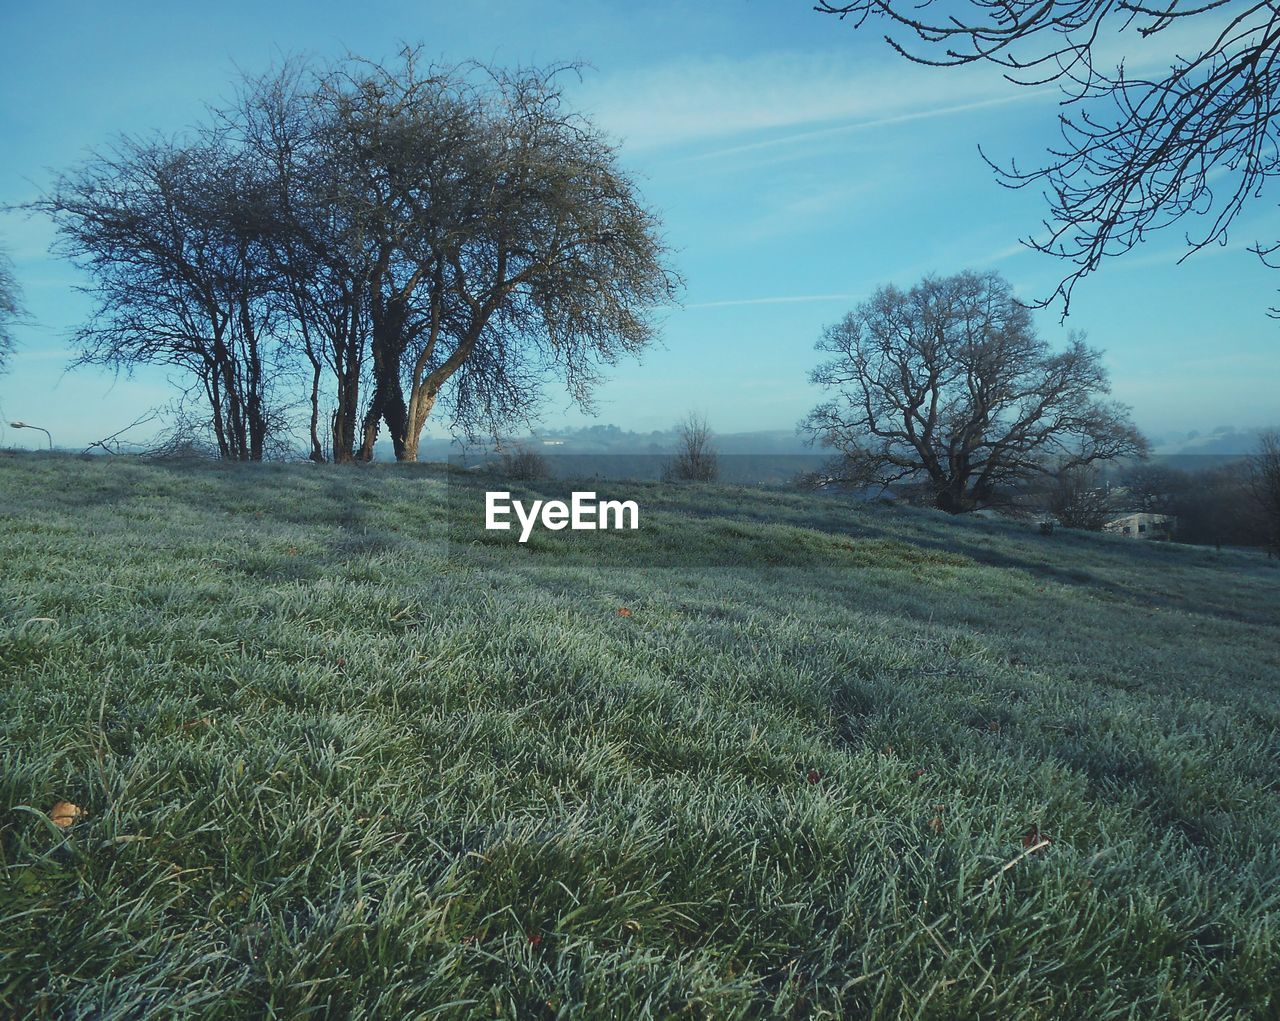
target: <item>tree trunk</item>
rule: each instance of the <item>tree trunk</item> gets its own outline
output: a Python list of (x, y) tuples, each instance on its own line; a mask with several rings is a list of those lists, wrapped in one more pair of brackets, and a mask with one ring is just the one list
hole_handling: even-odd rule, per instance
[(385, 422), (392, 441), (396, 460), (404, 460), (405, 440), (408, 434), (408, 415), (401, 379), (401, 360), (405, 345), (404, 330), (407, 311), (399, 304), (392, 303), (383, 308), (380, 314), (374, 316), (371, 349), (373, 365), (373, 394), (364, 422), (364, 435), (360, 453), (361, 460), (372, 461), (379, 420)]
[(311, 411), (310, 419), (311, 461), (322, 464), (326, 459), (319, 435), (319, 394), (322, 365), (318, 358), (310, 357), (313, 370), (310, 399)]
[(343, 367), (337, 375), (336, 405), (332, 422), (332, 455), (335, 463), (348, 463), (356, 460), (356, 441), (359, 419), (359, 378), (360, 370), (358, 340), (353, 336), (346, 341), (345, 351), (338, 352), (337, 362)]
[(358, 421), (357, 392), (354, 388), (346, 387), (340, 382), (338, 387), (337, 404), (333, 413), (331, 425), (332, 447), (332, 455), (334, 463), (349, 463), (356, 460), (356, 436)]
[(935, 503), (938, 508), (950, 514), (958, 514), (974, 509), (975, 503), (971, 496), (965, 493), (963, 484), (951, 483), (938, 490)]
[(420, 389), (411, 396), (407, 413), (407, 430), (404, 443), (404, 455), (399, 460), (417, 462), (421, 435), (427, 419), (437, 399), (438, 391), (429, 391)]
[(208, 374), (205, 383), (206, 392), (209, 398), (212, 415), (212, 422), (220, 459), (230, 459), (231, 455), (230, 447), (225, 433), (222, 408), (221, 389), (219, 383), (219, 371), (217, 366), (213, 365), (207, 370)]

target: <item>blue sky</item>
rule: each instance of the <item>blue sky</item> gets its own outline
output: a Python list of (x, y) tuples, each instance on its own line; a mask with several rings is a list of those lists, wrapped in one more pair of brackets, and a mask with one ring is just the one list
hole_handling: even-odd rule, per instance
[[(993, 155), (1031, 164), (1055, 136), (1056, 92), (1014, 89), (987, 68), (937, 71), (905, 64), (875, 36), (811, 12), (807, 0), (614, 3), (294, 2), (268, 4), (7, 3), (0, 48), (0, 204), (26, 201), (85, 152), (122, 132), (180, 131), (229, 91), (238, 69), (259, 72), (285, 54), (392, 56), (402, 42), (421, 43), (430, 56), (514, 64), (581, 60), (593, 65), (573, 91), (574, 102), (622, 142), (622, 159), (664, 222), (687, 286), (683, 306), (664, 314), (661, 347), (615, 371), (598, 393), (599, 420), (640, 431), (666, 427), (690, 408), (704, 411), (719, 432), (792, 428), (819, 397), (807, 380), (820, 330), (879, 285), (969, 267), (998, 269), (1027, 297), (1050, 292), (1060, 266), (1017, 245), (1045, 213), (1038, 194), (1002, 190), (977, 155), (978, 140)], [(1280, 421), (1280, 325), (1265, 315), (1280, 280), (1243, 249), (1257, 237), (1275, 239), (1274, 205), (1251, 206), (1224, 247), (1175, 266), (1182, 230), (1170, 231), (1081, 284), (1065, 328), (1050, 311), (1038, 314), (1041, 331), (1054, 342), (1076, 328), (1106, 351), (1115, 391), (1151, 435), (1270, 425)], [(52, 233), (45, 221), (0, 213), (0, 242), (13, 258), (32, 321), (17, 330), (21, 349), (0, 385), (0, 413), (50, 426), (59, 445), (74, 446), (110, 433), (172, 394), (162, 373), (147, 370), (120, 380), (92, 369), (67, 373), (68, 335), (89, 309), (74, 268), (47, 255)], [(552, 383), (544, 421), (552, 425), (586, 423)], [(1158, 63), (1179, 39), (1127, 44), (1128, 61)], [(42, 434), (4, 430), (0, 445), (32, 445)]]

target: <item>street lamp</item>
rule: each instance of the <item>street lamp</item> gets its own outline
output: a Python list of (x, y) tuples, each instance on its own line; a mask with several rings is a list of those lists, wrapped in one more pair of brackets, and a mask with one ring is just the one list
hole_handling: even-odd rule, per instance
[(34, 429), (45, 433), (48, 440), (49, 450), (53, 450), (51, 433), (44, 428), (26, 423), (22, 421), (14, 421), (10, 423), (12, 428), (19, 429)]

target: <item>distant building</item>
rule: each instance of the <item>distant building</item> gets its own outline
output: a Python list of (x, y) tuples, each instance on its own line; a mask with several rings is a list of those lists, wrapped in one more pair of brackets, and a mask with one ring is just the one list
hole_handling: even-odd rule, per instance
[(1104, 531), (1138, 539), (1167, 540), (1171, 539), (1176, 525), (1176, 517), (1154, 513), (1136, 512), (1122, 515), (1107, 521), (1104, 526)]

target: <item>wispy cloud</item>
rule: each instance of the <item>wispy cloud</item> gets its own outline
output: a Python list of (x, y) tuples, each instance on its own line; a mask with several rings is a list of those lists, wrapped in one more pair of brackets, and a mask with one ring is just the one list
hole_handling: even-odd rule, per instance
[(56, 362), (60, 361), (70, 363), (76, 355), (70, 348), (65, 349), (55, 348), (27, 348), (23, 346), (18, 346), (14, 354), (14, 361), (20, 366), (24, 364), (33, 364), (39, 362)]
[(1003, 262), (1007, 260), (1034, 251), (1020, 240), (1019, 242), (1002, 247), (975, 260), (976, 264), (983, 265), (988, 265)]
[(912, 112), (885, 117), (857, 120), (824, 128), (794, 132), (761, 141), (730, 146), (697, 153), (685, 158), (690, 161), (699, 161), (818, 141), (851, 133), (939, 117), (943, 117), (1040, 98), (1053, 90), (1048, 86), (1018, 90), (1003, 96), (959, 104), (934, 106)]
[[(703, 159), (821, 140), (832, 136), (1061, 96), (1057, 85), (1019, 86), (1009, 82), (995, 65), (977, 64), (939, 70), (910, 63), (885, 49), (868, 58), (868, 48), (852, 46), (851, 33), (836, 33), (831, 49), (820, 51), (776, 51), (735, 58), (698, 56), (586, 79), (581, 96), (601, 124), (636, 151), (713, 143), (739, 137), (743, 144), (715, 147), (692, 158)], [(1223, 21), (1225, 17), (1196, 19), (1197, 24), (1175, 25), (1149, 38), (1139, 38), (1133, 30), (1105, 32), (1094, 50), (1098, 67), (1109, 68), (1125, 59), (1130, 73), (1156, 71), (1204, 45), (1204, 33)], [(784, 131), (779, 137), (747, 140), (751, 136)]]
[[(944, 75), (889, 57), (872, 62), (856, 56), (852, 50), (842, 49), (826, 53), (775, 53), (736, 59), (688, 60), (587, 81), (583, 98), (601, 124), (636, 150), (652, 149), (789, 129), (843, 131), (949, 114), (1012, 101), (1033, 91), (1016, 89), (990, 67), (965, 67)], [(759, 144), (782, 144), (771, 140)]]

